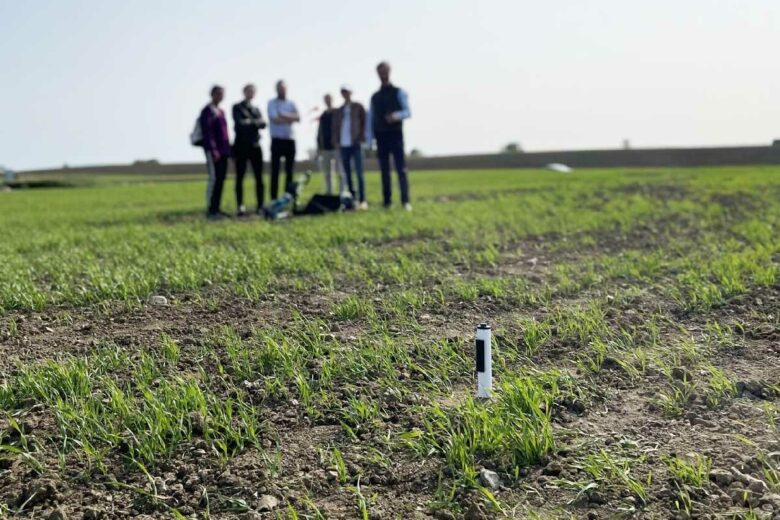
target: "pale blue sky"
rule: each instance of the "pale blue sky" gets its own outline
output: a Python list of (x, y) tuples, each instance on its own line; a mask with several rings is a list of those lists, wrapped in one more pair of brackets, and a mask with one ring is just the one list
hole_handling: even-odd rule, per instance
[[(510, 141), (520, 141), (526, 150), (617, 147), (625, 137), (636, 147), (676, 145), (764, 144), (780, 136), (780, 3), (776, 0), (450, 0), (226, 1), (0, 0), (0, 94), (0, 164), (19, 169), (62, 165), (118, 163), (149, 158), (171, 161), (201, 160), (200, 152), (188, 144), (188, 134), (213, 82), (227, 86), (226, 108), (240, 98), (240, 89), (248, 80), (257, 83), (262, 111), (278, 77), (288, 80), (290, 96), (303, 112), (321, 104), (321, 95), (347, 81), (354, 86), (356, 99), (366, 101), (378, 86), (373, 67), (381, 58), (392, 62), (394, 82), (408, 90), (414, 118), (407, 124), (407, 144), (430, 155), (493, 151)], [(298, 129), (300, 151), (312, 146), (315, 125), (307, 121)]]

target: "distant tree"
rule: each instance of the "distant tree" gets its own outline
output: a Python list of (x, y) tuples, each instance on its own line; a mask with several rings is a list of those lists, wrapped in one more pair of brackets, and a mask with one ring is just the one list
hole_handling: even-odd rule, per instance
[(135, 166), (154, 166), (159, 165), (159, 161), (156, 159), (150, 159), (146, 160), (135, 160), (133, 164)]
[(415, 158), (419, 158), (424, 156), (422, 151), (416, 148), (414, 148), (409, 152), (409, 156)]
[(521, 144), (517, 142), (510, 142), (502, 148), (501, 153), (510, 154), (523, 153), (523, 150)]

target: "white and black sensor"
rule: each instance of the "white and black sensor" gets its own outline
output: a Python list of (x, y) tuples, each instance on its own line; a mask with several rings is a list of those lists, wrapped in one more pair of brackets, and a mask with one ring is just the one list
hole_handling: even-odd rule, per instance
[(492, 337), (491, 328), (488, 324), (482, 323), (476, 329), (475, 355), (477, 379), (477, 389), (476, 396), (479, 398), (490, 398), (492, 393), (492, 354), (491, 339)]

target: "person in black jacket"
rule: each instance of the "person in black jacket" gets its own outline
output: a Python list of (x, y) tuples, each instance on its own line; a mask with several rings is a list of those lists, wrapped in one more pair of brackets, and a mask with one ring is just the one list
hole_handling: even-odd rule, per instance
[[(330, 94), (326, 94), (323, 99), (326, 108), (320, 116), (319, 121), (317, 139), (317, 147), (319, 163), (323, 173), (325, 184), (325, 191), (328, 195), (333, 193), (333, 186), (332, 173), (335, 170), (337, 176), (341, 179), (338, 152), (334, 145), (333, 132), (333, 121), (336, 110), (332, 106), (332, 98)], [(343, 180), (340, 180), (339, 193), (343, 190)]]
[(401, 199), (404, 209), (411, 212), (412, 208), (410, 201), (408, 178), (405, 162), (404, 147), (403, 121), (411, 116), (407, 92), (393, 85), (390, 80), (390, 65), (383, 61), (377, 67), (377, 72), (382, 87), (371, 98), (366, 134), (366, 142), (370, 149), (374, 137), (377, 144), (377, 156), (380, 167), (384, 208), (392, 207), (392, 192), (390, 164), (391, 155), (398, 175)]
[(262, 178), (263, 162), (263, 156), (260, 144), (260, 129), (266, 128), (266, 124), (259, 109), (251, 102), (257, 90), (253, 84), (247, 84), (243, 90), (245, 99), (233, 106), (232, 111), (235, 127), (235, 138), (233, 150), (236, 172), (236, 198), (239, 217), (247, 214), (243, 198), (243, 180), (247, 166), (247, 162), (251, 163), (255, 179), (255, 188), (257, 204), (256, 212), (260, 213), (263, 207), (264, 189)]

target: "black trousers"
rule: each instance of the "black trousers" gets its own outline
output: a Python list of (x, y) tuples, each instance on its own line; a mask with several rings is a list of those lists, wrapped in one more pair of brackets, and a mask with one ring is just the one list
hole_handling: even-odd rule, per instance
[(244, 204), (244, 197), (243, 182), (247, 167), (248, 161), (251, 165), (255, 180), (255, 192), (257, 204), (257, 209), (263, 208), (264, 188), (262, 177), (263, 163), (263, 158), (262, 149), (259, 147), (235, 145), (233, 154), (236, 173), (235, 192), (238, 209)]
[(377, 155), (381, 173), (382, 188), (383, 194), (383, 203), (387, 208), (392, 202), (392, 184), (391, 179), (390, 156), (392, 155), (397, 172), (401, 198), (401, 202), (405, 204), (409, 202), (409, 189), (407, 172), (405, 163), (403, 134), (400, 132), (380, 132), (376, 134), (377, 148)]
[(216, 214), (220, 212), (221, 198), (225, 180), (226, 179), (229, 157), (222, 155), (219, 159), (215, 161), (211, 152), (205, 151), (206, 156), (208, 175), (206, 197), (206, 201), (209, 214)]
[(278, 198), (278, 184), (281, 165), (281, 161), (284, 157), (285, 163), (285, 179), (284, 190), (287, 191), (292, 181), (296, 151), (295, 141), (291, 139), (287, 139), (273, 138), (271, 142), (271, 177), (270, 196), (273, 201)]

